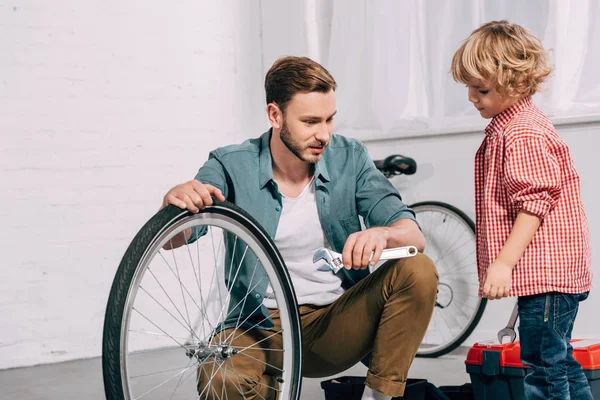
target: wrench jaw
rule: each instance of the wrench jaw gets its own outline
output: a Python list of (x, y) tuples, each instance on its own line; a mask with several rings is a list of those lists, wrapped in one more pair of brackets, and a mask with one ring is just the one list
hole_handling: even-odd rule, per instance
[(321, 248), (314, 254), (313, 259), (313, 263), (316, 263), (322, 260), (326, 264), (319, 265), (316, 270), (323, 271), (328, 271), (332, 270), (336, 272), (334, 268), (335, 265), (333, 260), (334, 258), (329, 249)]
[(508, 336), (510, 343), (514, 342), (516, 338), (516, 332), (514, 328), (518, 319), (518, 302), (515, 302), (511, 315), (508, 322), (507, 326), (498, 332), (498, 340), (501, 345), (503, 343), (502, 340), (505, 336)]
[(323, 260), (328, 264), (329, 264), (332, 258), (331, 254), (330, 254), (329, 250), (325, 249), (326, 248), (322, 248), (313, 254), (313, 263), (317, 263), (318, 261)]
[(334, 274), (336, 274), (344, 267), (342, 261), (340, 257), (334, 257), (331, 262), (330, 267)]
[(509, 328), (504, 328), (506, 329), (502, 329), (498, 334), (498, 337), (497, 337), (500, 344), (503, 344), (503, 340), (504, 336), (509, 338), (509, 342), (507, 342), (513, 344), (516, 339), (516, 332), (513, 330)]
[(322, 248), (315, 253), (313, 257), (313, 263), (317, 263), (321, 260), (325, 261), (326, 265), (321, 265), (317, 267), (317, 270), (322, 271), (333, 271), (334, 274), (336, 274), (344, 267), (342, 261), (341, 254), (340, 254), (328, 249)]

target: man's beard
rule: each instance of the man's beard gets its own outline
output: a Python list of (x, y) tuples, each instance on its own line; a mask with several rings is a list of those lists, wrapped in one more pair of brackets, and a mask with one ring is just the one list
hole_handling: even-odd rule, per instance
[(326, 147), (328, 143), (326, 143), (319, 141), (311, 144), (305, 148), (299, 143), (294, 139), (291, 133), (287, 127), (286, 121), (284, 119), (280, 134), (281, 140), (286, 147), (298, 158), (303, 161), (308, 163), (315, 164), (322, 158), (318, 155), (313, 155), (303, 156), (303, 152), (306, 148), (311, 147)]

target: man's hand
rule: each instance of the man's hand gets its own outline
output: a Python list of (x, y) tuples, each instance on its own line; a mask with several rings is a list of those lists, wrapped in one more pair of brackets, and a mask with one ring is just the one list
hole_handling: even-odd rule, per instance
[(513, 266), (510, 265), (497, 259), (488, 266), (484, 279), (484, 283), (482, 297), (486, 297), (491, 300), (504, 298), (509, 295)]
[(376, 227), (351, 234), (348, 238), (342, 252), (342, 257), (343, 263), (346, 269), (354, 268), (355, 269), (366, 269), (369, 265), (374, 265), (378, 262), (383, 250), (387, 247), (388, 235), (388, 228), (384, 227)]
[(220, 189), (208, 184), (204, 184), (195, 179), (173, 187), (164, 197), (161, 209), (170, 204), (174, 205), (182, 209), (186, 209), (191, 212), (196, 213), (208, 206), (213, 205), (212, 195), (219, 201), (226, 201)]

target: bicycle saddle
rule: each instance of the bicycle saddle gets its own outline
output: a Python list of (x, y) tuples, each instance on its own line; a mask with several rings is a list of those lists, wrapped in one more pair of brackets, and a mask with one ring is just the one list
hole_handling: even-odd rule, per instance
[(400, 174), (411, 175), (415, 173), (417, 169), (417, 165), (414, 159), (400, 155), (391, 155), (382, 160), (376, 160), (374, 161), (376, 168), (383, 172), (387, 177)]

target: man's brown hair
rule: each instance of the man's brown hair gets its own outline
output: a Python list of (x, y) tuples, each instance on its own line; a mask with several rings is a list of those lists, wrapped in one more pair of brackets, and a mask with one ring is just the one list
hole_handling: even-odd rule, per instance
[(294, 95), (298, 93), (306, 93), (317, 92), (326, 93), (337, 88), (337, 84), (329, 72), (320, 64), (306, 57), (297, 57), (290, 56), (277, 59), (267, 73), (265, 79), (265, 84), (266, 100), (267, 104), (276, 103), (283, 113), (287, 105)]

